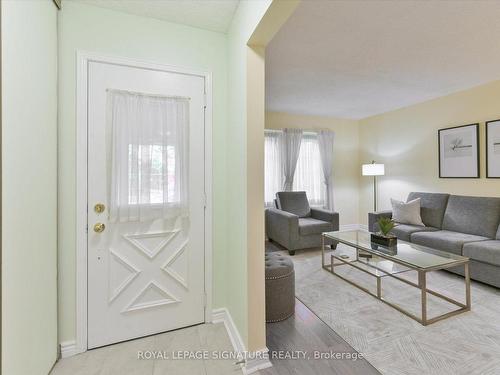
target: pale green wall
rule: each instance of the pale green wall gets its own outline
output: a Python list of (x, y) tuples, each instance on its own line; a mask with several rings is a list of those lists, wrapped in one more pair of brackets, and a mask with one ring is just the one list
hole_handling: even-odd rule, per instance
[(30, 1), (1, 1), (2, 21), (1, 35), (2, 41), (2, 254), (2, 373), (6, 375), (46, 375), (56, 360), (57, 352), (57, 174), (57, 33), (56, 8), (51, 0), (34, 0)]
[(75, 334), (75, 191), (75, 126), (76, 51), (80, 50), (189, 68), (213, 73), (213, 121), (214, 241), (214, 308), (226, 306), (225, 289), (229, 283), (225, 276), (226, 264), (226, 187), (227, 123), (226, 119), (227, 107), (227, 72), (226, 35), (148, 18), (139, 17), (65, 0), (59, 19), (60, 56), (59, 61), (60, 68), (59, 79), (60, 98), (59, 105), (59, 229), (59, 259), (60, 267), (59, 286), (60, 342), (75, 340)]
[(228, 99), (228, 124), (228, 138), (227, 153), (232, 156), (227, 160), (227, 180), (229, 184), (227, 191), (227, 202), (228, 250), (226, 263), (227, 271), (226, 304), (245, 343), (248, 344), (248, 306), (247, 243), (247, 149), (246, 145), (247, 121), (247, 42), (272, 2), (271, 0), (262, 1), (241, 1), (228, 32)]

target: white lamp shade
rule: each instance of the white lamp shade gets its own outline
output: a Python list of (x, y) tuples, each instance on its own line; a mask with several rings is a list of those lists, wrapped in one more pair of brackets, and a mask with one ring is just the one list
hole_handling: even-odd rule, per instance
[(362, 175), (365, 176), (381, 176), (385, 174), (385, 168), (384, 164), (380, 164), (373, 163), (369, 164), (363, 164), (362, 167)]

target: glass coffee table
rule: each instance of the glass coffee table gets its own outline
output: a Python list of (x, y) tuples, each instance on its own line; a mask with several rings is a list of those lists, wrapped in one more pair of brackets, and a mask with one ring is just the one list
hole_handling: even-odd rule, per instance
[[(331, 273), (373, 296), (424, 325), (428, 325), (450, 317), (471, 310), (469, 263), (469, 258), (398, 240), (397, 247), (391, 248), (384, 247), (371, 242), (369, 232), (357, 230), (353, 231), (339, 231), (322, 233), (322, 267)], [(450, 268), (458, 266), (464, 266), (465, 296), (465, 304), (435, 291), (428, 289), (426, 276), (428, 272)], [(391, 277), (419, 289), (421, 296), (421, 316), (417, 316), (398, 305), (387, 300), (382, 297), (382, 279), (386, 277)], [(335, 267), (346, 266), (353, 267), (376, 278), (376, 293), (345, 277), (335, 272)], [(427, 317), (427, 293), (436, 296), (458, 307), (457, 309), (429, 319)], [(348, 246), (339, 246), (334, 250), (329, 251), (330, 262), (325, 261), (325, 238), (331, 239)], [(415, 270), (418, 274), (418, 284), (397, 275)]]

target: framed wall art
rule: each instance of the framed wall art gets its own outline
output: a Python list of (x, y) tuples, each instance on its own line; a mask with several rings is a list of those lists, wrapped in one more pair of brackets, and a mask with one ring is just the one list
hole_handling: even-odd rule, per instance
[(486, 122), (486, 178), (500, 178), (500, 119)]
[(439, 178), (480, 178), (479, 133), (479, 123), (472, 124), (442, 129), (438, 130), (439, 154)]

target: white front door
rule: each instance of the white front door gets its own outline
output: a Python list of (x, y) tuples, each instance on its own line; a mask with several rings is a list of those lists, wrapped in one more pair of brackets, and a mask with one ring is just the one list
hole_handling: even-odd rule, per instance
[[(88, 335), (88, 349), (204, 322), (205, 289), (204, 280), (204, 207), (205, 203), (204, 180), (204, 77), (97, 62), (89, 62), (88, 73)], [(113, 135), (106, 117), (107, 93), (110, 89), (123, 90), (146, 94), (189, 97), (189, 213), (188, 218), (134, 222), (110, 222), (109, 217), (110, 185), (110, 163)], [(104, 211), (100, 213), (98, 204), (104, 205)]]

